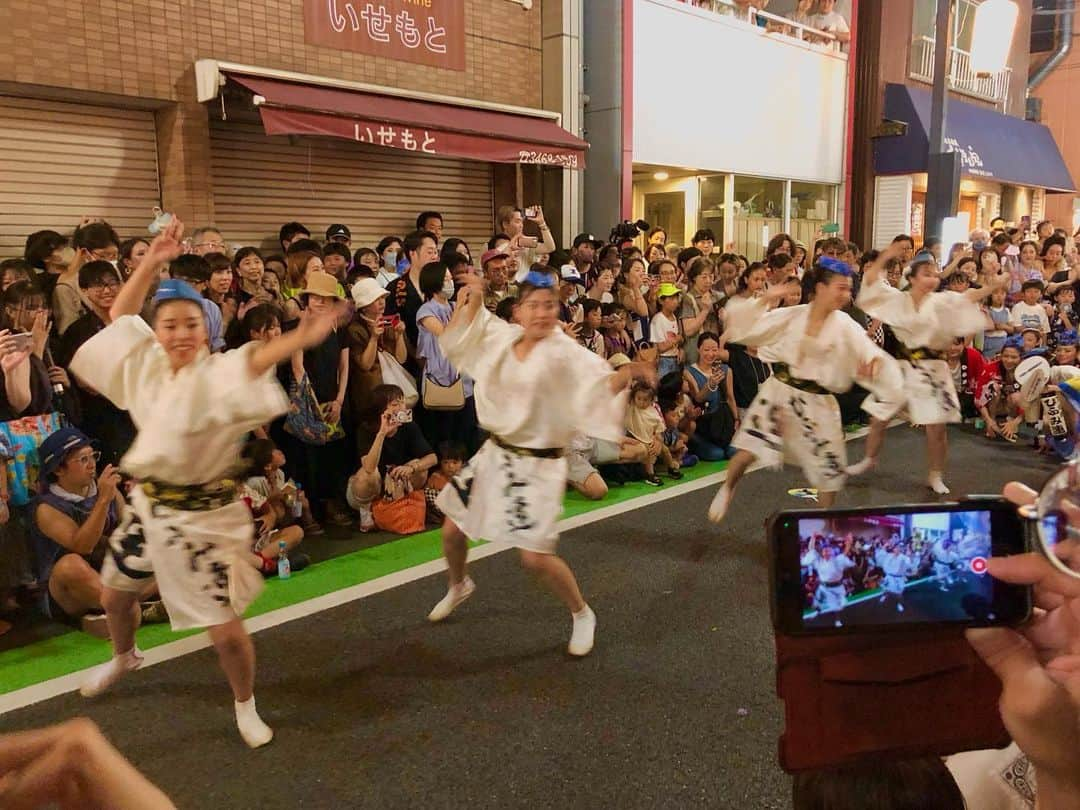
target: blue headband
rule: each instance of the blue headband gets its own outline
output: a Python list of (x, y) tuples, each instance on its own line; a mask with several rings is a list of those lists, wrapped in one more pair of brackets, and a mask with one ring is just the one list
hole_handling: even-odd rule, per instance
[(1012, 335), (1006, 339), (1003, 348), (1013, 348), (1022, 351), (1023, 349), (1023, 344), (1022, 335)]
[(555, 283), (552, 274), (533, 270), (529, 270), (526, 274), (517, 276), (516, 280), (519, 284), (524, 283), (538, 289), (554, 289)]
[(1060, 333), (1058, 337), (1058, 345), (1076, 345), (1080, 339), (1076, 330), (1069, 329), (1071, 330), (1066, 330)]
[(202, 306), (204, 298), (188, 282), (178, 279), (167, 279), (161, 282), (153, 299), (155, 303), (172, 300), (189, 300)]
[(821, 256), (817, 261), (819, 267), (828, 271), (848, 277), (853, 276), (853, 270), (847, 263), (829, 256)]

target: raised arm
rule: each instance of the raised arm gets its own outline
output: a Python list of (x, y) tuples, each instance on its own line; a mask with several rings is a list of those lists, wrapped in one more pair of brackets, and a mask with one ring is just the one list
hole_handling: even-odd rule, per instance
[(110, 315), (113, 320), (125, 315), (136, 315), (141, 312), (154, 282), (159, 278), (159, 271), (162, 266), (179, 256), (184, 251), (181, 242), (184, 231), (184, 223), (174, 216), (173, 220), (161, 234), (154, 238), (139, 264), (130, 277), (120, 290), (110, 310)]
[(989, 297), (995, 290), (1007, 287), (1010, 277), (1007, 272), (1002, 271), (997, 274), (988, 280), (987, 284), (977, 289), (969, 289), (962, 294), (969, 300), (977, 303)]
[(886, 270), (886, 266), (890, 260), (899, 258), (901, 254), (901, 249), (897, 244), (892, 244), (880, 252), (876, 259), (865, 268), (863, 272), (862, 285), (867, 286), (877, 283), (884, 275)]
[[(253, 376), (258, 377), (294, 355), (319, 344), (333, 331), (338, 320), (344, 316), (347, 308), (345, 303), (318, 314), (313, 314), (308, 310), (303, 310), (299, 325), (293, 330), (258, 346), (250, 355), (249, 370)], [(347, 369), (346, 355), (343, 351), (342, 361)], [(347, 385), (347, 371), (345, 379)]]
[(483, 305), (483, 289), (484, 281), (481, 277), (474, 275), (467, 275), (465, 279), (465, 284), (457, 293), (457, 305), (444, 331), (460, 328), (474, 320)]

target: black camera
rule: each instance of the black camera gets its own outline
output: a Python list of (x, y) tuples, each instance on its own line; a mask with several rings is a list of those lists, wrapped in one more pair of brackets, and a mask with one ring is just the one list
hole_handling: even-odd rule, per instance
[(627, 241), (633, 241), (642, 233), (649, 230), (651, 226), (647, 221), (640, 219), (636, 221), (626, 220), (615, 225), (612, 229), (609, 236), (609, 242), (613, 244), (619, 245)]

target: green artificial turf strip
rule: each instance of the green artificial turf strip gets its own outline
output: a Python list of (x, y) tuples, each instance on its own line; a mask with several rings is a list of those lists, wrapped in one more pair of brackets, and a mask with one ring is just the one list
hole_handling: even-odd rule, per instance
[[(434, 529), (342, 555), (313, 565), (286, 581), (269, 580), (265, 590), (244, 616), (250, 618), (438, 559), (442, 553), (439, 529)], [(112, 655), (108, 642), (74, 631), (0, 653), (0, 695), (65, 675), (105, 662)], [(576, 492), (568, 492), (564, 503), (564, 517), (575, 516), (663, 490), (640, 482), (633, 482), (620, 486), (613, 486), (603, 501), (589, 501)], [(201, 632), (197, 630), (174, 633), (166, 623), (141, 627), (137, 636), (138, 647), (145, 650)], [(717, 472), (727, 467), (725, 462), (699, 464), (686, 470), (682, 482), (665, 478), (665, 486), (675, 485)]]

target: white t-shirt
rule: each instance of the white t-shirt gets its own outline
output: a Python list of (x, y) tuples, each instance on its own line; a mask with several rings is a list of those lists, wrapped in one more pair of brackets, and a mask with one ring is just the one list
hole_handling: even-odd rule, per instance
[[(669, 341), (668, 334), (671, 333), (679, 334), (678, 322), (668, 317), (662, 312), (657, 312), (653, 317), (651, 321), (650, 334), (650, 341), (654, 344), (658, 344)], [(674, 346), (668, 350), (661, 353), (662, 356), (678, 356), (678, 347)]]
[(813, 27), (825, 32), (845, 34), (850, 33), (850, 29), (846, 20), (843, 16), (834, 10), (826, 14), (813, 15)]
[(1049, 321), (1045, 310), (1041, 304), (1029, 305), (1022, 301), (1013, 305), (1010, 314), (1010, 323), (1023, 328), (1031, 328), (1039, 330), (1045, 335), (1050, 331)]

